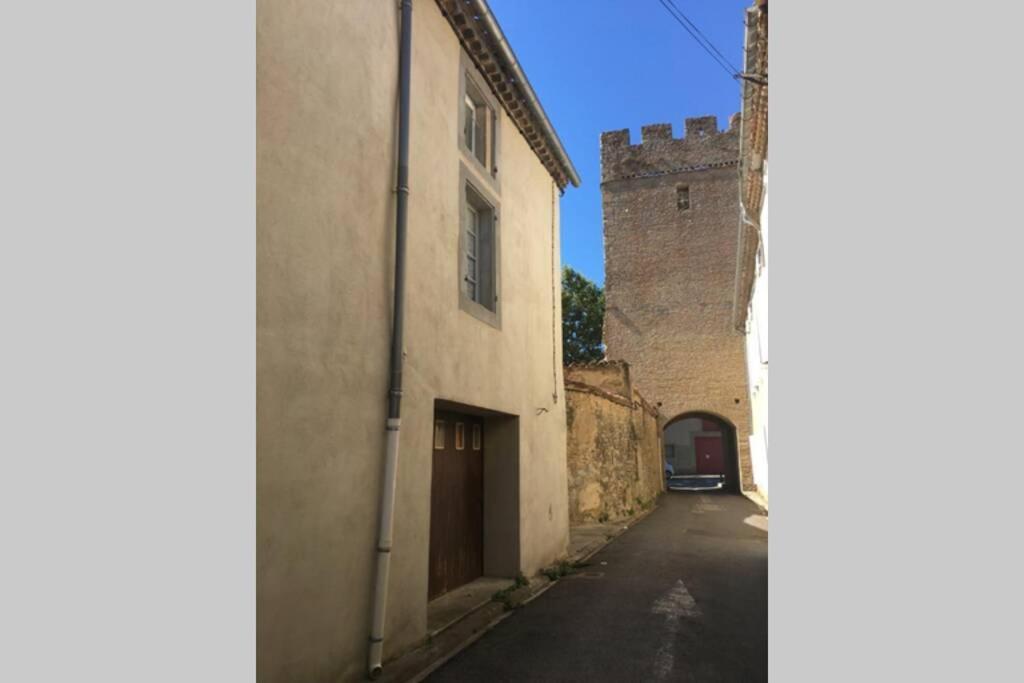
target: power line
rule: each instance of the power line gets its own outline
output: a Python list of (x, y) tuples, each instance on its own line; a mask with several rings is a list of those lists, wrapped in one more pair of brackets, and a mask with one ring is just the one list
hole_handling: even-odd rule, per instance
[(695, 24), (675, 5), (674, 0), (668, 0), (669, 4), (677, 11), (682, 18), (706, 43), (732, 70), (735, 75), (739, 71), (725, 56)]
[(658, 0), (666, 10), (694, 39), (697, 43), (703, 49), (732, 77), (737, 78), (738, 71), (711, 42), (689, 18), (670, 0)]
[(693, 37), (697, 44), (709, 54), (715, 62), (733, 78), (740, 78), (739, 70), (732, 66), (725, 57), (683, 12), (676, 7), (672, 0), (658, 0), (671, 16)]

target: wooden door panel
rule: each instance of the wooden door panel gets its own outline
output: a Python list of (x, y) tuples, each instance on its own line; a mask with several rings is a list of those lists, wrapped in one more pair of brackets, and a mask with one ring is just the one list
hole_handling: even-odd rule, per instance
[(725, 468), (723, 441), (721, 437), (695, 437), (694, 441), (696, 460), (696, 468), (697, 474), (725, 474)]
[[(483, 538), (483, 475), (482, 442), (477, 450), (473, 448), (472, 432), (474, 423), (482, 426), (482, 420), (467, 415), (438, 412), (434, 420), (444, 420), (444, 447), (433, 449), (431, 487), (431, 513), (428, 597), (433, 598), (482, 576)], [(463, 427), (462, 449), (456, 448), (456, 425), (461, 423)]]

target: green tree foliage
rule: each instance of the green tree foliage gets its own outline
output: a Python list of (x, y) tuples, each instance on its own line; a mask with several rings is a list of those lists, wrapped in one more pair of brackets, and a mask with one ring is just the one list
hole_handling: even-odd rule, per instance
[(603, 358), (602, 332), (605, 304), (603, 289), (570, 267), (565, 266), (562, 275), (563, 358), (565, 364), (597, 361)]

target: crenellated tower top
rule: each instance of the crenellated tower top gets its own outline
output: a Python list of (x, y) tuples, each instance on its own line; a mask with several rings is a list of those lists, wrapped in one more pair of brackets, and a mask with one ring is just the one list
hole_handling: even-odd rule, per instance
[(681, 138), (673, 138), (672, 125), (668, 123), (646, 125), (641, 128), (641, 143), (637, 145), (630, 144), (630, 130), (626, 129), (602, 133), (601, 138), (602, 183), (621, 179), (659, 175), (689, 168), (711, 168), (736, 164), (739, 156), (739, 113), (730, 118), (730, 124), (727, 130), (719, 131), (715, 115), (685, 119), (685, 135)]

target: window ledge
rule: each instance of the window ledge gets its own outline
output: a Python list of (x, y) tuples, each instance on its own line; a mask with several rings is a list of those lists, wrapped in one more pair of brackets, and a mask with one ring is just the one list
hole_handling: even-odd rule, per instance
[(500, 316), (498, 310), (492, 311), (481, 304), (471, 299), (464, 292), (460, 290), (459, 303), (459, 308), (466, 313), (500, 331), (501, 329)]

